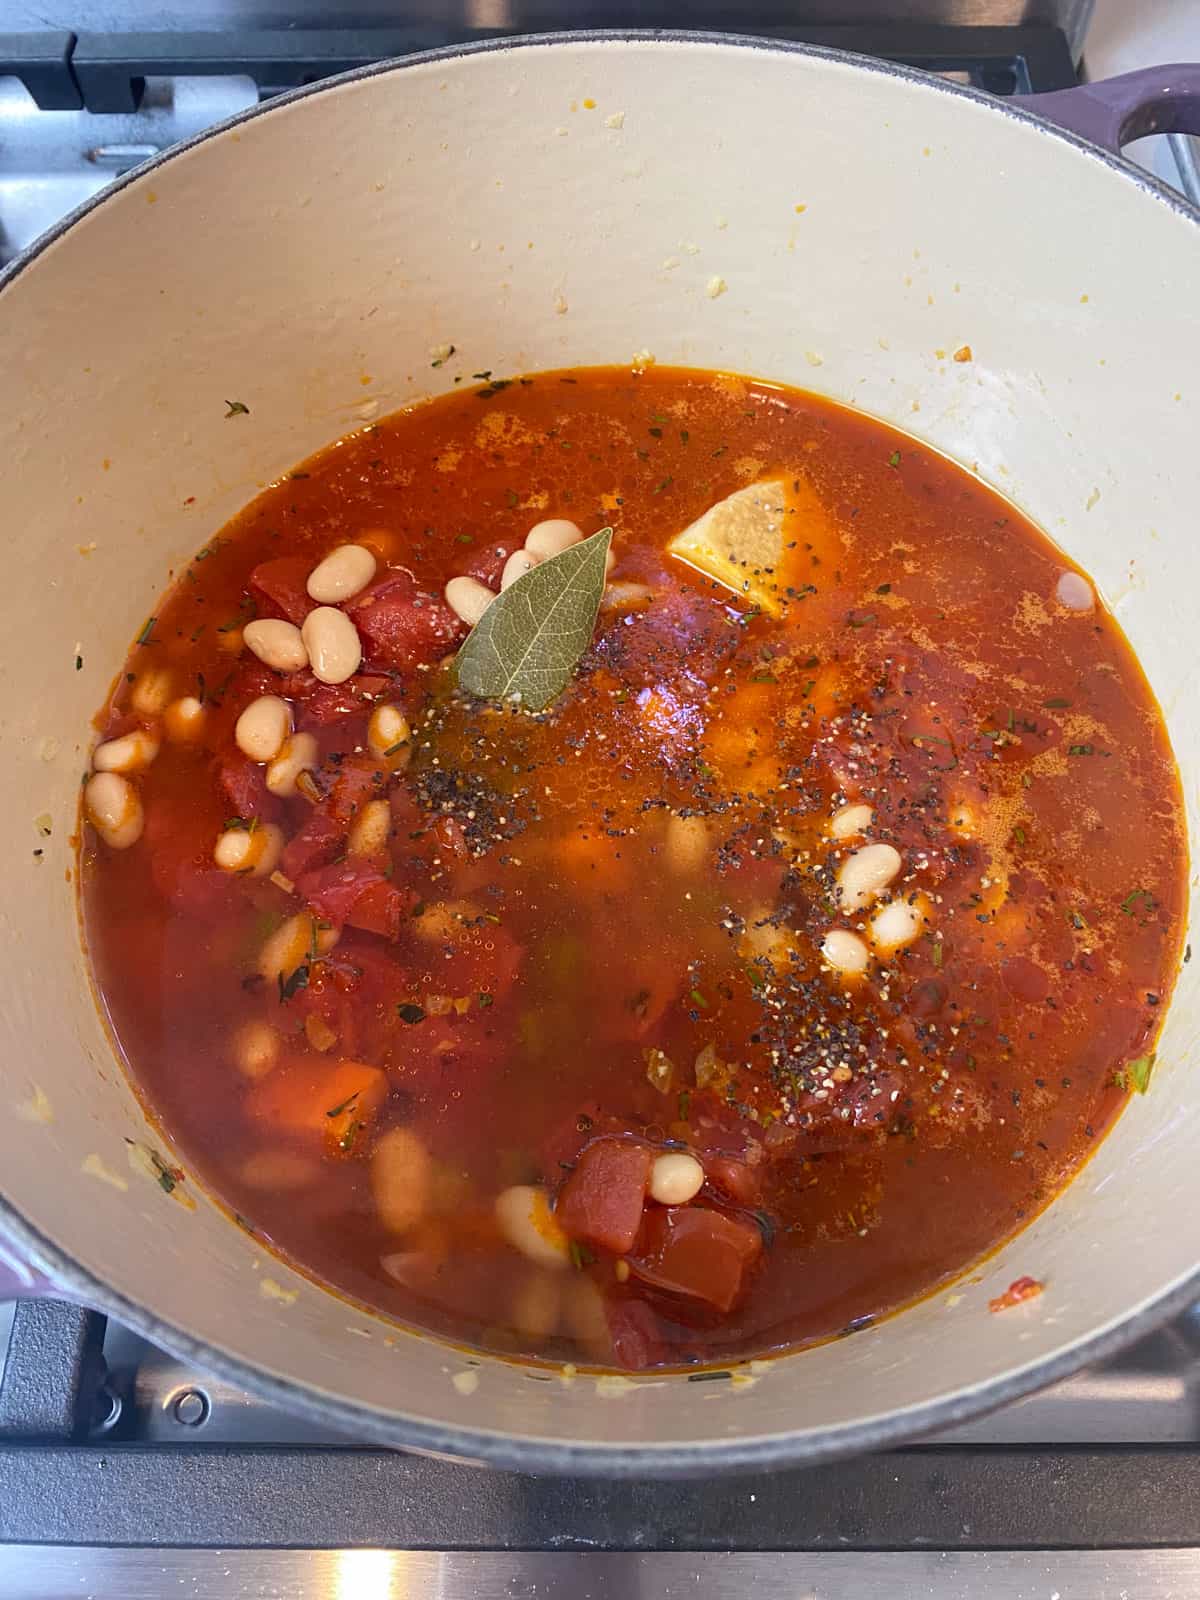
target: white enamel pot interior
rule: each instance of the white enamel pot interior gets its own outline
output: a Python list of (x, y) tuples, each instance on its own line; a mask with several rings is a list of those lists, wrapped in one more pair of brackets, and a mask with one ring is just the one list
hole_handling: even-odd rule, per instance
[[(1196, 643), (1200, 227), (1195, 216), (1103, 155), (1022, 115), (918, 75), (822, 53), (725, 40), (582, 37), (426, 57), (274, 103), (129, 179), (15, 267), (0, 290), (0, 547), (3, 551), (3, 752), (0, 1189), (8, 1235), (59, 1282), (203, 1364), (365, 1437), (542, 1470), (684, 1472), (809, 1459), (897, 1440), (984, 1410), (1111, 1348), (1196, 1290), (1200, 1229), (1199, 963), (1182, 970), (1154, 1081), (1067, 1193), (968, 1281), (872, 1329), (724, 1382), (552, 1380), (389, 1327), (267, 1256), (189, 1181), (168, 1196), (126, 1141), (165, 1146), (139, 1110), (92, 1003), (68, 872), (89, 718), (169, 574), (255, 492), (307, 453), (376, 415), (451, 387), (454, 375), (656, 358), (805, 385), (911, 430), (1007, 493), (1095, 576), (1137, 649), (1168, 718), (1195, 829), (1200, 750)], [(1024, 1272), (1046, 1280), (1043, 1298), (1005, 1316), (988, 1315), (987, 1299)], [(225, 420), (231, 396), (251, 414)]]

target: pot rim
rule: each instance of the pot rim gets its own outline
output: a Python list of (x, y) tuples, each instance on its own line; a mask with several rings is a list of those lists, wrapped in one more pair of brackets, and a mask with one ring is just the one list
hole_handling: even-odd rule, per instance
[[(0, 1233), (69, 1295), (115, 1318), (156, 1345), (221, 1376), (280, 1408), (346, 1432), (349, 1426), (368, 1443), (473, 1461), (512, 1471), (621, 1477), (682, 1477), (802, 1466), (899, 1445), (975, 1418), (1120, 1351), (1200, 1298), (1200, 1265), (1127, 1316), (1055, 1353), (991, 1380), (940, 1398), (812, 1434), (782, 1432), (739, 1439), (661, 1445), (574, 1443), (431, 1422), (381, 1410), (272, 1373), (189, 1333), (105, 1284), (32, 1224), (6, 1195), (0, 1193)], [(1200, 227), (1200, 210), (1164, 183), (1077, 134), (1041, 119), (1035, 111), (901, 64), (802, 42), (705, 30), (595, 29), (507, 36), (439, 48), (371, 64), (284, 93), (220, 121), (125, 173), (58, 221), (0, 272), (0, 294), (80, 220), (153, 171), (250, 120), (347, 84), (417, 66), (495, 52), (570, 44), (708, 45), (806, 57), (906, 81), (925, 90), (965, 99), (1038, 130), (1044, 138), (1071, 146)]]

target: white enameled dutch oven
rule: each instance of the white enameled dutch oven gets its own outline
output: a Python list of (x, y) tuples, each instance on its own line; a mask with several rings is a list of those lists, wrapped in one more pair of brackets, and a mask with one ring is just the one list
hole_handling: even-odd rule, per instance
[[(1200, 1293), (1200, 963), (1182, 969), (1151, 1092), (1132, 1105), (1081, 1176), (1033, 1225), (961, 1285), (854, 1337), (749, 1370), (738, 1383), (691, 1385), (676, 1377), (534, 1381), (527, 1371), (394, 1329), (269, 1257), (190, 1181), (166, 1194), (137, 1145), (166, 1146), (140, 1112), (95, 1009), (78, 937), (71, 846), (91, 715), (166, 576), (263, 485), (327, 440), (452, 383), (430, 354), (452, 343), (471, 369), (508, 373), (634, 358), (733, 370), (812, 388), (913, 432), (1010, 496), (1095, 577), (1139, 653), (1170, 724), (1194, 831), (1199, 814), (1200, 216), (1102, 148), (1010, 105), (898, 68), (807, 49), (708, 36), (574, 36), (417, 56), (271, 102), (129, 175), (46, 237), (0, 279), (0, 503), (3, 793), (0, 1001), (0, 1219), (16, 1273), (109, 1310), (162, 1345), (272, 1399), (367, 1439), (543, 1471), (684, 1473), (805, 1461), (886, 1444), (962, 1420), (1106, 1354)], [(1124, 133), (1200, 125), (1200, 68), (1177, 68), (1049, 98), (1042, 110), (1112, 144)], [(1047, 1292), (1022, 1311), (991, 1317), (987, 1299), (1026, 1272), (1045, 1280)], [(235, 427), (223, 417), (231, 394), (252, 408)]]

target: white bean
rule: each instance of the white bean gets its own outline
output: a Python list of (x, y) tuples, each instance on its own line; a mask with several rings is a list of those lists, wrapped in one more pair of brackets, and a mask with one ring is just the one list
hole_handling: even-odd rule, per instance
[(172, 697), (172, 674), (167, 668), (150, 669), (141, 675), (134, 685), (130, 699), (132, 707), (140, 716), (160, 716)]
[(582, 541), (584, 536), (582, 531), (574, 522), (564, 519), (548, 519), (536, 524), (526, 536), (524, 549), (539, 561), (549, 558)]
[(301, 631), (314, 675), (325, 684), (338, 684), (346, 681), (358, 670), (362, 660), (362, 647), (358, 631), (348, 616), (331, 606), (318, 606), (304, 621)]
[(232, 1057), (237, 1070), (248, 1078), (256, 1079), (266, 1075), (279, 1061), (282, 1041), (279, 1033), (263, 1020), (250, 1020), (237, 1029), (232, 1039)]
[(895, 848), (889, 844), (879, 843), (861, 847), (843, 861), (838, 871), (837, 879), (841, 908), (846, 911), (859, 910), (875, 899), (896, 877), (902, 866), (901, 856)]
[(368, 745), (373, 755), (380, 759), (388, 760), (398, 767), (406, 765), (411, 755), (411, 729), (408, 719), (399, 707), (389, 702), (375, 706), (368, 721), (367, 738)]
[(337, 604), (353, 598), (369, 585), (376, 573), (377, 564), (374, 552), (358, 544), (348, 544), (339, 547), (324, 558), (312, 572), (307, 581), (307, 591), (310, 597), (321, 604)]
[(1056, 584), (1055, 597), (1066, 609), (1076, 612), (1088, 612), (1094, 608), (1095, 598), (1091, 584), (1079, 573), (1072, 571), (1064, 571)]
[(100, 772), (88, 779), (84, 794), (86, 814), (99, 835), (112, 848), (121, 850), (131, 847), (141, 836), (144, 824), (143, 808), (136, 790), (126, 779), (113, 772)]
[(276, 696), (263, 695), (248, 704), (237, 719), (234, 735), (238, 748), (253, 761), (263, 763), (273, 761), (281, 752), (291, 732), (292, 722), (291, 709), (286, 701)]
[(512, 1298), (509, 1320), (514, 1330), (529, 1337), (544, 1339), (553, 1334), (558, 1326), (562, 1309), (563, 1284), (560, 1278), (547, 1272), (531, 1272), (518, 1286)]
[(630, 611), (647, 609), (654, 601), (654, 592), (649, 586), (634, 582), (617, 582), (607, 585), (601, 604), (604, 611)]
[(290, 622), (279, 619), (259, 619), (246, 624), (243, 630), (243, 639), (247, 648), (268, 666), (279, 672), (302, 671), (309, 663), (308, 653), (300, 629)]
[(422, 1219), (429, 1205), (433, 1174), (431, 1159), (421, 1139), (409, 1128), (394, 1128), (383, 1134), (376, 1143), (371, 1158), (371, 1185), (377, 1211), (384, 1226), (393, 1232), (402, 1234), (409, 1231)]
[(272, 984), (280, 977), (287, 978), (299, 967), (314, 958), (312, 954), (314, 946), (318, 957), (328, 953), (337, 943), (340, 936), (338, 930), (331, 928), (318, 928), (311, 913), (298, 913), (285, 921), (268, 936), (260, 950), (258, 960), (258, 972)]
[(223, 871), (260, 877), (269, 875), (277, 866), (284, 844), (283, 830), (273, 824), (260, 824), (250, 828), (227, 828), (220, 833), (214, 847), (214, 863)]
[(828, 931), (822, 943), (821, 953), (826, 962), (836, 970), (844, 974), (859, 974), (866, 970), (869, 960), (869, 951), (862, 939), (852, 932), (836, 928)]
[(865, 832), (871, 826), (874, 814), (871, 806), (864, 803), (853, 803), (844, 806), (831, 818), (830, 833), (834, 839), (843, 840)]
[(164, 715), (165, 730), (169, 739), (177, 743), (187, 743), (196, 741), (202, 736), (206, 715), (202, 702), (194, 696), (184, 696), (169, 704)]
[(569, 1263), (569, 1242), (551, 1211), (545, 1191), (534, 1186), (519, 1185), (504, 1189), (495, 1200), (495, 1214), (502, 1233), (511, 1245), (539, 1265), (554, 1268), (563, 1268)]
[(378, 799), (369, 802), (361, 808), (350, 827), (347, 843), (347, 856), (352, 857), (363, 857), (377, 855), (386, 850), (392, 827), (391, 807), (386, 800)]
[(694, 1155), (684, 1152), (667, 1152), (655, 1158), (651, 1170), (648, 1193), (658, 1203), (669, 1206), (686, 1204), (700, 1192), (705, 1180), (704, 1168)]
[(594, 1281), (586, 1274), (573, 1274), (563, 1285), (565, 1292), (562, 1314), (566, 1327), (577, 1341), (586, 1346), (599, 1346), (607, 1350), (609, 1344), (608, 1327), (603, 1295)]
[(500, 586), (502, 592), (537, 565), (539, 560), (525, 549), (514, 551), (508, 558), (502, 572)]
[(118, 738), (100, 743), (93, 752), (92, 761), (93, 769), (97, 772), (127, 773), (142, 770), (153, 762), (160, 750), (160, 741), (145, 730), (135, 730)]
[(711, 843), (708, 826), (704, 818), (697, 816), (684, 817), (672, 814), (667, 821), (664, 845), (666, 858), (672, 870), (681, 873), (691, 873), (700, 871), (708, 857)]
[(301, 732), (293, 735), (286, 741), (276, 758), (268, 764), (265, 776), (266, 787), (271, 793), (281, 797), (290, 797), (296, 793), (296, 781), (302, 771), (312, 770), (317, 766), (319, 758), (319, 748), (316, 736), (308, 732)]
[(921, 907), (899, 898), (886, 904), (872, 916), (869, 926), (870, 937), (877, 947), (886, 951), (910, 945), (918, 936), (925, 918)]
[(475, 626), (496, 597), (495, 593), (479, 580), (468, 576), (459, 576), (449, 580), (445, 587), (444, 594), (446, 602), (459, 618), (470, 626)]

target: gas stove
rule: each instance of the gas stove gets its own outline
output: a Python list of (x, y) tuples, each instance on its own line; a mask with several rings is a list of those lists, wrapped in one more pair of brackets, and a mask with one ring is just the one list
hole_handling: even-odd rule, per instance
[[(1038, 1596), (1043, 1600), (1200, 1595), (1200, 1307), (1111, 1362), (978, 1421), (904, 1450), (805, 1470), (681, 1483), (532, 1478), (370, 1448), (280, 1411), (169, 1356), (96, 1312), (58, 1301), (0, 1305), (0, 1595), (283, 1595), (588, 1597), (652, 1594), (802, 1596)], [(0, 264), (126, 169), (279, 90), (381, 58), (492, 35), (564, 26), (677, 26), (680, 10), (654, 0), (563, 17), (530, 0), (441, 0), (436, 17), (404, 20), (402, 7), (364, 2), (354, 13), (302, 0), (286, 29), (275, 14), (229, 0), (175, 12), (156, 5), (144, 19), (158, 31), (135, 31), (136, 5), (113, 17), (101, 0), (85, 0), (68, 16), (0, 3), (0, 55)], [(838, 4), (736, 8), (715, 3), (687, 8), (687, 25), (798, 39), (907, 62), (1004, 95), (1072, 84), (1092, 7), (1085, 0), (857, 5), (852, 27)], [(1154, 60), (1200, 56), (1200, 1), (1134, 7), (1101, 4), (1087, 46), (1092, 77), (1141, 64), (1128, 13), (1174, 12), (1154, 33)], [(1196, 141), (1143, 141), (1135, 157), (1200, 202)], [(1186, 11), (1187, 38), (1163, 37)]]

